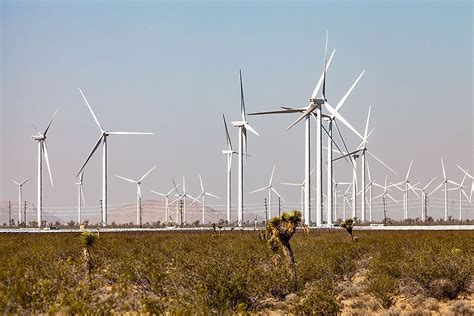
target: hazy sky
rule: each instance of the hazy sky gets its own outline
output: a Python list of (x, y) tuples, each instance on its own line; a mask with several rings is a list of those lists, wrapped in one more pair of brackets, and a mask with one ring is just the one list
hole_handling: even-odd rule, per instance
[[(412, 158), (412, 182), (426, 183), (434, 176), (442, 177), (440, 158), (444, 158), (449, 177), (458, 182), (462, 176), (455, 164), (474, 170), (473, 155), (473, 6), (471, 1), (323, 2), (181, 2), (41, 1), (0, 1), (1, 34), (0, 179), (0, 201), (17, 198), (17, 189), (8, 180), (35, 177), (35, 181), (25, 186), (24, 198), (36, 203), (37, 145), (31, 138), (34, 131), (31, 125), (44, 129), (56, 108), (60, 108), (47, 140), (55, 185), (53, 190), (44, 176), (44, 206), (75, 206), (76, 200), (75, 176), (100, 133), (77, 89), (82, 88), (104, 128), (114, 131), (151, 131), (154, 136), (110, 136), (109, 141), (109, 204), (135, 201), (135, 187), (113, 176), (117, 174), (137, 179), (156, 163), (157, 168), (144, 184), (144, 198), (155, 198), (147, 189), (170, 190), (172, 176), (178, 182), (186, 175), (188, 192), (195, 195), (199, 190), (198, 173), (202, 174), (207, 190), (222, 197), (216, 204), (225, 204), (225, 158), (221, 152), (225, 144), (222, 113), (231, 121), (239, 118), (239, 67), (243, 72), (247, 112), (276, 109), (280, 106), (305, 106), (322, 69), (325, 33), (329, 29), (329, 49), (337, 50), (328, 74), (327, 97), (335, 105), (364, 68), (366, 73), (340, 112), (362, 133), (368, 108), (372, 106), (371, 127), (377, 127), (369, 140), (369, 147), (400, 174), (388, 176), (390, 181), (401, 181)], [(249, 160), (246, 169), (246, 192), (262, 187), (268, 182), (272, 167), (276, 163), (275, 186), (290, 201), (299, 201), (299, 190), (280, 186), (280, 181), (303, 181), (303, 123), (286, 132), (295, 115), (249, 117), (249, 122), (262, 136), (249, 135)], [(85, 172), (84, 187), (88, 204), (97, 204), (101, 196), (101, 152), (97, 152)], [(336, 181), (350, 181), (350, 166), (341, 161), (335, 165)], [(373, 179), (381, 184), (387, 171), (369, 159)], [(360, 142), (341, 124), (341, 129), (352, 149)], [(249, 202), (261, 202), (266, 194), (246, 195)], [(233, 143), (237, 146), (237, 129), (230, 127)], [(237, 163), (234, 159), (234, 189), (237, 181)]]

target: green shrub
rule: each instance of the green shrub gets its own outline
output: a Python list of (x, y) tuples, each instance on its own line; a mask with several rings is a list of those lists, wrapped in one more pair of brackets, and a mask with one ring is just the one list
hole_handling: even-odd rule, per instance
[(386, 309), (390, 308), (396, 301), (397, 289), (398, 284), (397, 280), (384, 273), (370, 273), (365, 282), (365, 292), (371, 295)]

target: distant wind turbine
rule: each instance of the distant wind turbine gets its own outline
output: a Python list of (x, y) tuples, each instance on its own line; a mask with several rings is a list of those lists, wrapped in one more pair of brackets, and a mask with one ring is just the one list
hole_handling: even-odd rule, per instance
[(464, 193), (464, 195), (469, 202), (470, 202), (470, 198), (469, 197), (466, 193), (464, 189), (465, 189), (464, 183), (466, 179), (467, 175), (465, 173), (460, 184), (457, 186), (453, 188), (447, 189), (450, 191), (455, 190), (459, 190), (459, 215), (458, 217), (459, 221), (462, 221), (462, 196)]
[(161, 196), (165, 198), (165, 221), (163, 222), (167, 223), (170, 215), (169, 214), (169, 198), (170, 194), (174, 191), (178, 194), (177, 187), (179, 187), (179, 184), (177, 185), (174, 184), (173, 188), (169, 191), (166, 193), (162, 193), (152, 190), (149, 191), (151, 192)]
[(242, 80), (242, 76), (241, 71), (239, 71), (240, 85), (241, 116), (242, 121), (235, 121), (231, 122), (234, 127), (239, 127), (239, 150), (238, 155), (239, 155), (238, 178), (238, 226), (241, 227), (243, 226), (244, 198), (243, 196), (244, 192), (244, 161), (243, 159), (244, 155), (247, 155), (247, 129), (253, 133), (258, 136), (260, 136), (248, 123), (246, 119), (246, 115), (244, 95)]
[[(411, 184), (409, 180), (409, 177), (413, 161), (412, 159), (411, 161), (404, 181), (390, 185), (390, 187), (394, 186), (398, 189), (402, 191), (404, 195), (403, 197), (404, 207), (404, 219), (408, 219), (408, 191), (409, 189), (413, 191), (418, 198), (420, 197)], [(404, 185), (404, 188), (400, 188), (399, 185)]]
[(469, 198), (470, 203), (472, 200), (472, 196), (474, 192), (474, 180), (474, 176), (472, 176), (469, 172), (465, 170), (461, 167), (458, 165), (456, 166), (464, 173), (472, 180), (473, 180), (472, 182), (471, 180), (471, 190)]
[(22, 181), (24, 182), (18, 182), (13, 180), (9, 180), (18, 186), (19, 201), (18, 212), (18, 224), (19, 226), (22, 222), (22, 188), (24, 184), (25, 184), (33, 178), (29, 178), (29, 179)]
[(42, 226), (42, 213), (43, 209), (42, 198), (42, 184), (43, 180), (42, 173), (42, 162), (43, 154), (45, 159), (49, 174), (50, 181), (53, 188), (53, 181), (50, 166), (46, 142), (47, 133), (51, 125), (58, 110), (56, 110), (50, 122), (46, 128), (43, 133), (42, 133), (37, 130), (37, 134), (32, 136), (33, 140), (38, 141), (38, 182), (37, 211), (37, 215), (38, 227), (41, 228)]
[(259, 189), (255, 190), (249, 193), (251, 194), (265, 190), (268, 190), (268, 207), (266, 217), (267, 221), (268, 220), (270, 219), (272, 215), (271, 212), (271, 200), (272, 190), (281, 200), (285, 201), (283, 197), (279, 194), (273, 186), (272, 184), (275, 168), (275, 166), (273, 166), (273, 167), (270, 179), (268, 185)]
[(444, 192), (445, 196), (444, 207), (445, 208), (444, 215), (444, 220), (447, 221), (448, 219), (448, 183), (458, 186), (460, 186), (460, 184), (450, 180), (447, 178), (443, 160), (441, 157), (441, 162), (443, 174), (443, 181), (429, 194), (431, 195), (434, 193), (444, 185)]
[(427, 203), (428, 195), (426, 192), (427, 188), (431, 185), (436, 178), (435, 176), (431, 181), (426, 184), (423, 188), (418, 188), (414, 187), (415, 190), (417, 190), (421, 192), (421, 203), (422, 201), (421, 208), (421, 217), (422, 221), (426, 221), (427, 217), (427, 211), (426, 213), (427, 207)]
[(107, 193), (107, 172), (108, 164), (107, 137), (111, 135), (151, 135), (154, 133), (132, 132), (110, 132), (103, 129), (98, 120), (81, 89), (79, 90), (87, 106), (100, 130), (100, 134), (99, 138), (77, 174), (77, 177), (81, 173), (96, 150), (97, 150), (101, 143), (103, 143), (103, 162), (102, 185), (102, 225), (103, 227), (107, 226), (107, 210), (108, 206)]
[(144, 179), (156, 168), (156, 164), (146, 173), (138, 180), (134, 180), (117, 175), (115, 176), (126, 181), (136, 184), (137, 188), (137, 196), (136, 215), (136, 224), (140, 227), (142, 227), (142, 201), (141, 184)]
[(199, 198), (202, 198), (202, 223), (204, 226), (205, 222), (205, 198), (206, 196), (210, 196), (216, 198), (216, 199), (220, 199), (220, 197), (206, 191), (203, 184), (201, 175), (199, 173), (199, 177), (201, 188), (201, 193), (192, 201), (190, 205), (194, 204), (195, 202), (199, 200)]

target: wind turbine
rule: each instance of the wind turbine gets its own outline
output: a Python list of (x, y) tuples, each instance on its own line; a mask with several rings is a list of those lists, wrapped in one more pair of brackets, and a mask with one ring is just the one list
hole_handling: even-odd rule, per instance
[[(403, 192), (404, 214), (404, 219), (408, 219), (408, 189), (412, 190), (419, 199), (420, 197), (413, 187), (409, 181), (409, 177), (413, 161), (414, 160), (411, 160), (405, 179), (405, 180), (395, 184), (389, 185), (391, 186), (389, 187), (394, 186)], [(400, 188), (399, 185), (404, 185), (404, 188)]]
[(466, 179), (467, 175), (466, 173), (465, 173), (460, 184), (456, 187), (455, 188), (447, 189), (450, 191), (455, 190), (459, 190), (459, 218), (458, 216), (459, 221), (462, 221), (462, 195), (463, 193), (466, 198), (470, 203), (470, 199), (466, 193), (464, 189), (465, 189), (465, 186), (463, 185)]
[(273, 167), (270, 179), (268, 185), (262, 188), (255, 190), (249, 193), (251, 194), (265, 190), (268, 190), (268, 208), (266, 216), (267, 216), (267, 222), (271, 217), (271, 200), (272, 190), (279, 198), (280, 196), (281, 200), (285, 201), (285, 200), (275, 189), (272, 184), (273, 177), (275, 169), (275, 166), (273, 166)]
[(414, 189), (420, 191), (421, 193), (421, 200), (422, 204), (421, 209), (421, 219), (424, 221), (426, 221), (427, 215), (427, 204), (428, 194), (426, 193), (426, 189), (431, 185), (436, 178), (435, 176), (431, 181), (426, 184), (423, 188), (416, 188), (414, 185)]
[(231, 176), (232, 158), (233, 154), (238, 154), (233, 150), (232, 146), (231, 141), (224, 114), (223, 113), (223, 118), (226, 136), (226, 149), (222, 151), (223, 155), (227, 155), (227, 186), (226, 184), (227, 190), (226, 195), (227, 199), (226, 203), (227, 217), (227, 223), (230, 224), (231, 222), (231, 194), (232, 196), (231, 187)]
[[(186, 198), (190, 198), (190, 199), (194, 200), (194, 197), (186, 193), (185, 178), (183, 175), (183, 192), (182, 194), (178, 193), (176, 194), (177, 198), (176, 200), (171, 203), (171, 204), (175, 202), (176, 202), (182, 198), (183, 200), (183, 220), (181, 224), (184, 224), (186, 221)], [(178, 217), (179, 216), (178, 209), (178, 203), (177, 205), (177, 215), (176, 213), (177, 219), (177, 223), (179, 222)]]
[[(468, 177), (472, 180), (474, 180), (474, 176), (473, 176), (470, 174), (468, 172), (458, 165), (456, 166), (468, 176), (466, 177)], [(471, 192), (468, 200), (471, 202), (472, 200), (472, 196), (474, 192), (474, 181), (472, 181), (471, 184)]]
[(151, 192), (161, 196), (165, 198), (165, 223), (169, 222), (168, 221), (169, 215), (169, 197), (170, 195), (174, 190), (177, 194), (177, 187), (180, 185), (178, 184), (179, 185), (174, 185), (172, 189), (166, 193), (162, 193), (152, 190), (149, 191)]
[(81, 207), (83, 202), (85, 206), (85, 201), (83, 187), (83, 176), (84, 172), (82, 171), (80, 174), (79, 178), (79, 182), (75, 183), (78, 187), (78, 224), (81, 225)]
[(337, 107), (333, 108), (326, 102), (324, 103), (325, 107), (331, 114), (326, 117), (328, 121), (328, 128), (327, 133), (328, 137), (327, 146), (327, 162), (328, 160), (327, 169), (327, 188), (328, 194), (327, 211), (328, 225), (332, 225), (333, 209), (333, 187), (332, 183), (333, 179), (333, 150), (332, 146), (333, 138), (333, 123), (337, 124), (336, 120), (336, 116), (358, 136), (363, 139), (362, 135), (353, 128), (351, 124), (344, 119), (338, 112), (342, 106), (365, 72), (365, 69), (359, 76), (336, 106)]
[(374, 200), (378, 199), (378, 198), (382, 197), (383, 202), (384, 220), (386, 219), (386, 205), (387, 197), (388, 197), (393, 201), (398, 204), (398, 200), (397, 202), (387, 191), (390, 189), (387, 186), (387, 177), (386, 175), (383, 190), (383, 192), (379, 195), (375, 197), (374, 196)]
[(190, 206), (195, 203), (198, 199), (202, 197), (202, 223), (204, 226), (205, 222), (205, 198), (206, 196), (210, 196), (215, 198), (220, 199), (220, 197), (206, 191), (205, 191), (201, 176), (199, 173), (199, 178), (202, 192), (191, 202)]
[(337, 182), (333, 179), (334, 190), (333, 195), (334, 195), (334, 199), (333, 203), (334, 203), (333, 221), (336, 222), (337, 220), (337, 200), (338, 186), (343, 185), (352, 185), (352, 183), (348, 182)]
[(22, 188), (24, 184), (25, 184), (33, 178), (29, 178), (29, 179), (22, 181), (24, 182), (19, 182), (12, 180), (10, 180), (10, 181), (18, 186), (19, 201), (18, 214), (18, 224), (19, 226), (22, 222)]
[(42, 226), (42, 181), (43, 183), (42, 174), (42, 164), (43, 154), (45, 159), (49, 174), (50, 181), (53, 188), (53, 183), (48, 154), (46, 142), (47, 133), (49, 129), (58, 110), (56, 110), (50, 122), (46, 128), (43, 133), (42, 133), (37, 130), (37, 134), (32, 136), (33, 140), (38, 141), (38, 185), (37, 208), (37, 215), (38, 227), (41, 228)]
[(156, 164), (146, 173), (138, 180), (134, 180), (117, 175), (115, 176), (126, 181), (132, 183), (136, 184), (137, 188), (137, 196), (136, 215), (136, 224), (140, 227), (142, 227), (142, 207), (141, 203), (142, 199), (141, 186), (142, 181), (156, 168)]
[(258, 136), (260, 136), (248, 123), (246, 119), (246, 115), (244, 95), (241, 70), (240, 72), (239, 70), (240, 86), (241, 115), (242, 121), (235, 121), (231, 122), (233, 126), (239, 128), (239, 150), (238, 154), (239, 156), (238, 174), (238, 226), (242, 228), (243, 222), (244, 200), (243, 196), (244, 188), (244, 163), (243, 156), (247, 154), (247, 129), (253, 133)]
[[(305, 182), (303, 179), (303, 182), (299, 183), (282, 182), (281, 184), (291, 186), (295, 186), (300, 187), (301, 195), (301, 210), (305, 209), (304, 208), (304, 202), (305, 186)], [(315, 170), (315, 168), (313, 168), (310, 173), (310, 176)]]
[(453, 181), (447, 179), (446, 173), (443, 160), (441, 157), (442, 170), (443, 172), (443, 181), (429, 194), (431, 195), (434, 193), (444, 185), (445, 202), (444, 203), (445, 210), (444, 215), (444, 220), (447, 221), (448, 219), (448, 183), (450, 183), (457, 186), (461, 185)]
[(87, 106), (100, 130), (100, 134), (99, 138), (77, 174), (77, 177), (81, 173), (96, 150), (97, 150), (101, 143), (103, 144), (103, 162), (102, 185), (102, 226), (105, 227), (107, 226), (107, 210), (108, 206), (107, 195), (107, 176), (108, 172), (107, 170), (108, 164), (107, 137), (111, 135), (151, 135), (154, 133), (132, 132), (110, 132), (103, 129), (91, 107), (81, 89), (79, 90)]
[[(316, 134), (317, 142), (316, 159), (317, 165), (316, 182), (320, 189), (316, 191), (316, 212), (317, 216), (316, 221), (317, 226), (322, 226), (322, 211), (321, 207), (322, 203), (322, 153), (321, 149), (322, 145), (322, 133), (321, 135), (322, 119), (321, 107), (324, 103), (325, 85), (326, 72), (329, 67), (335, 52), (335, 49), (327, 62), (326, 53), (325, 56), (325, 63), (323, 72), (311, 95), (307, 106), (302, 108), (298, 108), (282, 107), (282, 110), (251, 113), (250, 115), (282, 114), (295, 113), (302, 113), (300, 117), (287, 128), (287, 130), (294, 126), (303, 119), (305, 119), (305, 137), (304, 144), (305, 148), (304, 161), (305, 161), (304, 168), (304, 182), (308, 184), (308, 185), (304, 187), (304, 208), (303, 215), (305, 224), (310, 226), (310, 212), (311, 190), (311, 185), (310, 172), (311, 168), (310, 161), (310, 116), (315, 110), (317, 123)], [(322, 85), (323, 87), (323, 98), (316, 98)], [(327, 48), (327, 37), (326, 39), (326, 50)]]
[(343, 220), (346, 219), (346, 203), (350, 205), (350, 201), (347, 197), (349, 191), (352, 185), (352, 183), (350, 183), (347, 188), (343, 195)]

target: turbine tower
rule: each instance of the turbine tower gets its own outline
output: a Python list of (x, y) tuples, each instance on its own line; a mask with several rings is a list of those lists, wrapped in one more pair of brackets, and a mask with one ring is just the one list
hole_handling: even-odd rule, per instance
[[(287, 130), (294, 126), (303, 119), (305, 119), (305, 134), (304, 145), (305, 149), (304, 160), (304, 183), (307, 184), (304, 188), (304, 208), (303, 215), (305, 224), (310, 226), (311, 220), (310, 216), (311, 186), (311, 180), (310, 175), (311, 171), (310, 156), (310, 115), (314, 115), (313, 112), (316, 111), (316, 119), (317, 123), (316, 132), (317, 143), (316, 156), (316, 180), (318, 189), (316, 192), (316, 226), (322, 226), (322, 211), (321, 207), (322, 203), (322, 154), (321, 150), (322, 144), (322, 136), (321, 132), (322, 120), (321, 106), (324, 104), (325, 84), (325, 80), (326, 72), (329, 67), (335, 52), (335, 49), (326, 63), (326, 57), (323, 72), (313, 91), (312, 95), (310, 96), (308, 106), (301, 108), (296, 108), (282, 107), (282, 110), (271, 111), (252, 113), (250, 115), (282, 114), (293, 113), (302, 113), (300, 117), (287, 128)], [(322, 85), (323, 87), (323, 98), (316, 98)]]
[(442, 170), (443, 172), (443, 181), (429, 194), (431, 195), (434, 193), (444, 185), (444, 193), (445, 197), (444, 206), (445, 210), (444, 211), (444, 220), (447, 221), (448, 219), (448, 183), (450, 183), (457, 186), (461, 185), (453, 181), (447, 179), (446, 173), (443, 160), (441, 157)]
[(272, 190), (281, 200), (285, 201), (283, 197), (276, 191), (272, 184), (273, 177), (275, 169), (275, 166), (273, 166), (273, 167), (270, 179), (268, 185), (262, 188), (255, 190), (249, 193), (251, 194), (265, 190), (268, 190), (268, 207), (266, 217), (267, 222), (271, 217), (271, 200)]
[(100, 130), (100, 134), (99, 138), (77, 174), (77, 177), (81, 173), (96, 150), (97, 150), (101, 143), (103, 144), (103, 161), (102, 184), (102, 226), (105, 227), (107, 226), (107, 211), (108, 205), (107, 186), (108, 162), (107, 137), (111, 135), (151, 135), (154, 133), (132, 132), (110, 132), (103, 129), (91, 107), (81, 89), (79, 90), (84, 100), (96, 123)]
[(206, 191), (205, 191), (201, 176), (199, 173), (199, 177), (201, 188), (201, 193), (191, 202), (190, 206), (196, 202), (197, 201), (202, 197), (202, 223), (204, 226), (205, 222), (205, 198), (206, 196), (210, 196), (216, 198), (216, 199), (220, 199), (220, 197)]
[(422, 221), (426, 221), (427, 215), (427, 211), (426, 213), (427, 207), (427, 203), (428, 195), (426, 192), (426, 190), (432, 183), (436, 178), (435, 176), (431, 181), (426, 184), (423, 188), (418, 188), (414, 187), (414, 189), (420, 191), (421, 193), (421, 217)]
[(242, 121), (235, 121), (231, 122), (234, 127), (239, 127), (239, 149), (238, 156), (239, 154), (238, 179), (238, 226), (241, 227), (243, 226), (244, 199), (243, 195), (244, 189), (244, 155), (247, 155), (247, 129), (253, 133), (258, 136), (261, 136), (247, 123), (246, 118), (245, 103), (244, 96), (241, 71), (239, 71), (240, 85), (241, 112)]
[[(420, 197), (413, 187), (409, 181), (409, 177), (413, 161), (412, 159), (411, 161), (404, 181), (395, 184), (389, 185), (391, 186), (389, 187), (394, 186), (403, 192), (404, 196), (403, 195), (404, 211), (404, 220), (408, 219), (408, 191), (409, 189), (413, 191), (418, 198)], [(404, 188), (400, 188), (399, 185), (404, 185)]]
[(462, 196), (464, 193), (464, 195), (469, 202), (470, 202), (470, 198), (469, 197), (466, 193), (464, 189), (465, 189), (464, 183), (468, 174), (465, 173), (460, 184), (456, 187), (448, 189), (449, 191), (458, 190), (459, 190), (459, 215), (458, 217), (459, 221), (462, 221)]
[(19, 201), (18, 212), (18, 226), (19, 224), (19, 227), (22, 222), (22, 188), (24, 184), (25, 184), (33, 178), (29, 178), (29, 179), (22, 181), (24, 182), (18, 182), (13, 180), (9, 180), (18, 186)]
[(75, 183), (78, 187), (78, 223), (80, 226), (81, 222), (81, 210), (82, 202), (85, 206), (85, 201), (83, 189), (83, 176), (84, 172), (82, 171), (80, 174), (79, 178), (79, 182)]
[(156, 164), (146, 173), (138, 180), (134, 180), (117, 175), (115, 176), (126, 181), (132, 183), (136, 184), (137, 188), (137, 194), (136, 215), (136, 224), (140, 227), (142, 227), (142, 201), (141, 184), (144, 179), (156, 168)]
[(42, 134), (37, 129), (37, 134), (32, 136), (33, 140), (38, 141), (38, 184), (37, 193), (38, 191), (37, 200), (37, 215), (38, 227), (41, 228), (42, 226), (42, 213), (43, 209), (42, 205), (42, 181), (43, 183), (42, 174), (42, 164), (43, 154), (45, 159), (49, 174), (49, 176), (52, 187), (54, 186), (53, 183), (48, 154), (46, 142), (47, 133), (49, 129), (58, 110), (56, 110), (50, 122)]
[(179, 185), (178, 183), (178, 185), (174, 185), (174, 186), (171, 190), (166, 193), (162, 193), (152, 190), (149, 191), (151, 192), (161, 196), (165, 198), (165, 221), (163, 222), (167, 223), (168, 222), (169, 214), (169, 198), (170, 194), (174, 191), (177, 193), (178, 193), (177, 188)]
[(231, 194), (232, 196), (231, 187), (231, 176), (232, 158), (233, 154), (236, 154), (232, 147), (231, 141), (224, 114), (223, 113), (223, 118), (226, 136), (226, 149), (222, 151), (223, 155), (227, 155), (227, 182), (226, 189), (227, 187), (226, 198), (227, 196), (226, 207), (227, 212), (226, 215), (227, 223), (231, 225)]

